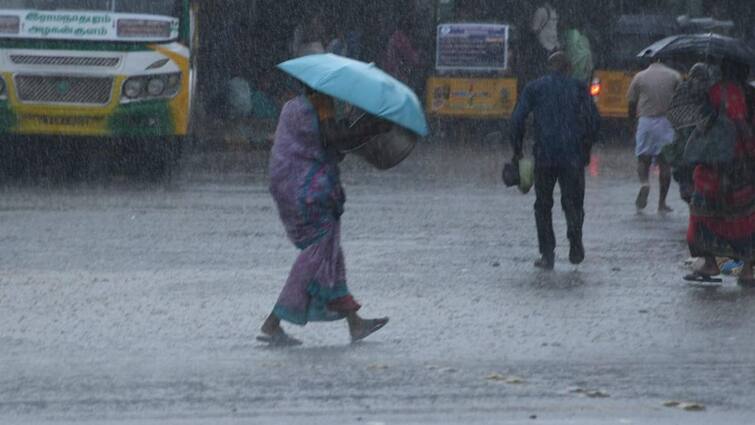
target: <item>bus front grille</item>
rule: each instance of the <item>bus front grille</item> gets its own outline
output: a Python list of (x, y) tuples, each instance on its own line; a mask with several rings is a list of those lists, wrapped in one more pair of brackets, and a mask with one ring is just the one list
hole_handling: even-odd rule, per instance
[(85, 57), (63, 56), (18, 55), (10, 55), (11, 59), (14, 64), (23, 65), (63, 66), (77, 66), (100, 67), (116, 67), (120, 62), (120, 58), (114, 57)]
[(58, 76), (35, 76), (21, 75), (15, 77), (16, 89), (18, 98), (21, 102), (32, 103), (83, 104), (96, 105), (104, 105), (110, 102), (114, 81), (112, 77), (80, 77)]

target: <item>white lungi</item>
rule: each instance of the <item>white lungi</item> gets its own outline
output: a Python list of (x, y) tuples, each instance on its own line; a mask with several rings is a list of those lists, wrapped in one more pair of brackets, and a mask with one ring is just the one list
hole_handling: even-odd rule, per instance
[(636, 156), (659, 156), (663, 147), (673, 142), (675, 133), (673, 127), (666, 117), (640, 117), (637, 130), (636, 139)]

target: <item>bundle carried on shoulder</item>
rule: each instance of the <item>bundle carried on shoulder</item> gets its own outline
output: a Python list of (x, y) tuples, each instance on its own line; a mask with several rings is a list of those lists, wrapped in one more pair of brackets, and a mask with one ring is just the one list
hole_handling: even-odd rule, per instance
[(698, 123), (687, 141), (683, 155), (684, 160), (691, 164), (726, 164), (734, 161), (737, 138), (737, 128), (735, 124), (727, 115), (727, 92), (725, 88), (718, 112), (711, 119)]
[(682, 129), (706, 124), (712, 117), (712, 109), (709, 103), (708, 94), (709, 90), (712, 85), (708, 69), (705, 64), (697, 64), (690, 70), (690, 74), (687, 80), (680, 82), (675, 91), (667, 113), (667, 118), (672, 125), (674, 129), (678, 131)]

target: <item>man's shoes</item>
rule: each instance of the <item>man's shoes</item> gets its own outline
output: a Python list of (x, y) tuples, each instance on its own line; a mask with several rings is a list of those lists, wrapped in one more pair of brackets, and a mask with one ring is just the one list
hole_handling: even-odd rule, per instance
[(650, 185), (643, 185), (640, 190), (637, 197), (635, 202), (637, 210), (643, 210), (647, 205), (649, 195), (650, 191)]
[(584, 247), (583, 246), (582, 241), (578, 241), (575, 243), (570, 243), (569, 261), (573, 264), (576, 265), (580, 264), (584, 261), (585, 255)]
[(548, 255), (544, 255), (539, 259), (535, 261), (534, 266), (541, 269), (546, 270), (553, 270), (554, 268), (555, 258), (553, 253)]

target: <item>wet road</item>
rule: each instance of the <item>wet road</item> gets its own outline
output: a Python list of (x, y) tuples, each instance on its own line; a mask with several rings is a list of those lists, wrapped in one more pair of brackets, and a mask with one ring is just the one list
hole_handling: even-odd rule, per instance
[[(504, 159), (498, 148), (440, 149), (422, 147), (401, 167), (385, 174), (369, 170), (353, 159), (343, 164), (348, 199), (343, 231), (350, 285), (366, 316), (390, 315), (391, 324), (363, 344), (349, 346), (345, 323), (320, 324), (288, 329), (306, 345), (292, 350), (269, 350), (254, 343), (258, 327), (271, 308), (296, 253), (285, 238), (260, 169), (265, 158), (230, 159), (234, 171), (218, 174), (202, 164), (207, 158), (188, 158), (183, 177), (171, 186), (134, 187), (124, 182), (74, 184), (43, 188), (12, 184), (0, 190), (0, 423), (274, 424), (555, 423), (752, 423), (755, 382), (755, 294), (730, 286), (717, 292), (696, 291), (684, 286), (686, 211), (672, 187), (671, 215), (635, 214), (633, 204), (636, 188), (630, 151), (600, 151), (588, 178), (585, 241), (588, 260), (579, 267), (568, 265), (563, 215), (554, 214), (559, 245), (555, 272), (538, 272), (531, 267), (537, 253), (532, 206), (535, 197), (504, 188), (497, 180)], [(703, 404), (705, 412), (691, 412), (663, 404), (672, 400)]]

